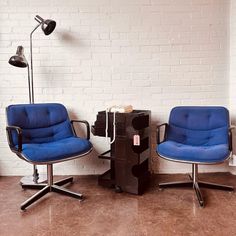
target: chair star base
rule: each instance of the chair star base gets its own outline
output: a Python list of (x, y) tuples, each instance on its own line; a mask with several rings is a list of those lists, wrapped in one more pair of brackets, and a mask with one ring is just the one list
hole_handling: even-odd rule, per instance
[[(49, 185), (46, 183), (40, 183), (38, 184), (21, 184), (21, 187), (24, 189), (41, 189)], [(73, 181), (73, 177), (70, 177), (54, 182), (54, 185), (61, 186), (66, 185), (64, 184), (72, 183)]]
[(189, 181), (177, 181), (173, 182), (159, 183), (159, 187), (160, 189), (165, 188), (176, 188), (181, 187), (186, 188), (184, 187), (189, 187), (194, 189), (200, 206), (203, 207), (204, 207), (204, 201), (200, 188), (207, 188), (220, 190), (229, 191), (234, 191), (234, 189), (232, 186), (217, 184), (208, 182), (200, 181), (198, 179), (198, 165), (196, 164), (192, 164), (193, 166), (193, 170), (192, 175), (193, 176), (189, 175), (190, 179)]
[(50, 192), (54, 192), (62, 194), (81, 200), (83, 200), (83, 196), (82, 194), (73, 192), (62, 187), (60, 187), (66, 184), (74, 182), (73, 181), (73, 177), (69, 177), (55, 182), (53, 184), (52, 165), (53, 164), (49, 164), (48, 166), (47, 164), (47, 170), (48, 182), (35, 185), (36, 184), (23, 184), (21, 185), (23, 189), (40, 189), (40, 191), (39, 191), (24, 202), (21, 205), (21, 210), (24, 210), (29, 206), (41, 198), (45, 195)]

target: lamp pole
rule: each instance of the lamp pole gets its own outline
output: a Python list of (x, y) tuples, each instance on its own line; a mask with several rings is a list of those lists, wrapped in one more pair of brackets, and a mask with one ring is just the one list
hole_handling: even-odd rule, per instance
[(31, 81), (30, 76), (29, 65), (27, 65), (28, 80), (28, 84), (29, 96), (29, 103), (31, 104), (32, 103), (31, 96)]
[(30, 34), (30, 62), (31, 78), (31, 96), (32, 102), (34, 105), (34, 92), (33, 77), (33, 59), (32, 44), (32, 36), (34, 32), (42, 23), (39, 23), (33, 30)]
[[(34, 104), (34, 91), (33, 74), (33, 61), (32, 44), (32, 38), (33, 32), (43, 23), (39, 23), (33, 30), (30, 34), (30, 69), (31, 73), (29, 77), (31, 78), (29, 85), (29, 87), (32, 87), (28, 89), (30, 90), (30, 103), (33, 104)], [(36, 165), (33, 165), (33, 179), (34, 183), (38, 183), (39, 177), (39, 175), (38, 170)], [(29, 72), (29, 65), (28, 67), (28, 74)]]

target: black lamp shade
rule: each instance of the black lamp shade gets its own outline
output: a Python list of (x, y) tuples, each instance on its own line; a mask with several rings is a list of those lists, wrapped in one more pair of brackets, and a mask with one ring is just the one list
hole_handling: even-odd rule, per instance
[(28, 63), (24, 55), (24, 48), (22, 46), (18, 46), (17, 48), (16, 55), (12, 56), (9, 60), (9, 62), (8, 60), (9, 64), (14, 65), (12, 66), (20, 67), (24, 68), (28, 66)]
[(41, 17), (38, 15), (36, 15), (35, 18), (35, 20), (39, 22), (41, 25), (42, 23), (42, 29), (45, 35), (47, 35), (51, 34), (54, 30), (56, 26), (56, 22), (55, 21), (50, 19), (46, 19), (46, 20)]
[(42, 29), (45, 35), (47, 35), (51, 34), (54, 30), (56, 26), (56, 22), (52, 20), (48, 20), (50, 19), (46, 20), (45, 20), (42, 25)]

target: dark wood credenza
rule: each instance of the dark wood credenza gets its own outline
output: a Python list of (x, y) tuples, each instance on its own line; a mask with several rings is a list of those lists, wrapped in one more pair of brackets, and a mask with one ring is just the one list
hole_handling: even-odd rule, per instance
[[(110, 169), (98, 177), (98, 184), (107, 187), (114, 187), (117, 192), (122, 192), (122, 191), (134, 194), (142, 194), (148, 186), (150, 174), (148, 162), (150, 155), (151, 146), (150, 141), (150, 126), (151, 112), (148, 110), (135, 110), (130, 113), (116, 113), (116, 133), (115, 142), (110, 145), (110, 149), (97, 157), (110, 160)], [(106, 115), (106, 111), (99, 111), (96, 120), (92, 128), (92, 133), (96, 136), (105, 137)], [(113, 113), (108, 112), (108, 136), (113, 138)], [(134, 135), (139, 135), (140, 139), (140, 145), (134, 145), (133, 140)]]

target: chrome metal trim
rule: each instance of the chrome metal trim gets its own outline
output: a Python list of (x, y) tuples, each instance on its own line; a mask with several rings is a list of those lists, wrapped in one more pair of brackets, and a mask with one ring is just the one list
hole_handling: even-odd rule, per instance
[(164, 156), (160, 154), (160, 153), (156, 151), (156, 152), (158, 155), (160, 157), (166, 160), (180, 163), (191, 164), (209, 165), (212, 165), (224, 163), (226, 161), (231, 157), (232, 153), (231, 151), (229, 155), (226, 159), (225, 159), (219, 162), (198, 162), (188, 161), (180, 160), (172, 159), (169, 157)]
[(219, 190), (230, 191), (234, 191), (234, 187), (227, 185), (212, 183), (211, 182), (199, 181), (198, 183), (200, 187), (205, 188), (215, 189)]
[(82, 157), (90, 153), (93, 149), (93, 146), (90, 150), (85, 153), (78, 155), (73, 156), (69, 158), (62, 159), (54, 161), (46, 162), (34, 162), (27, 159), (27, 157), (25, 157), (22, 153), (14, 152), (18, 155), (17, 156), (26, 161), (32, 164), (41, 165), (53, 164), (62, 162), (71, 160)]
[(50, 186), (47, 185), (47, 186), (42, 189), (28, 199), (24, 202), (22, 203), (20, 208), (22, 209), (20, 210), (25, 210), (25, 208), (29, 206), (45, 195), (49, 192), (50, 192)]
[(193, 182), (191, 181), (175, 181), (173, 182), (169, 182), (159, 183), (159, 187), (160, 189), (163, 188), (173, 188), (178, 187), (176, 188), (181, 187), (191, 187), (193, 186)]
[(192, 164), (192, 175), (193, 176), (189, 175), (190, 181), (181, 181), (171, 182), (159, 183), (159, 188), (166, 188), (185, 187), (193, 187), (197, 196), (198, 201), (200, 206), (203, 207), (204, 207), (204, 200), (201, 192), (200, 187), (207, 188), (222, 190), (229, 191), (234, 191), (234, 189), (232, 186), (224, 185), (213, 183), (201, 181), (198, 180), (198, 164), (194, 164), (196, 163)]
[(204, 202), (202, 194), (198, 184), (198, 182), (195, 182), (193, 185), (197, 198), (200, 206), (203, 207), (204, 207)]
[(46, 183), (32, 184), (28, 184), (22, 183), (21, 186), (23, 189), (41, 189), (47, 186), (47, 184)]
[(48, 164), (47, 167), (47, 183), (50, 187), (50, 189), (53, 184), (53, 171), (52, 164)]
[(48, 164), (47, 167), (47, 184), (42, 184), (36, 185), (28, 184), (30, 185), (24, 184), (23, 183), (22, 188), (27, 189), (25, 188), (34, 189), (42, 189), (39, 191), (24, 202), (21, 205), (21, 210), (24, 210), (29, 206), (45, 195), (49, 192), (55, 192), (69, 196), (77, 199), (82, 200), (84, 199), (82, 194), (81, 193), (77, 193), (66, 189), (62, 187), (61, 186), (68, 183), (73, 181), (73, 177), (69, 177), (55, 182), (54, 184), (53, 181), (53, 166), (52, 164)]
[(198, 182), (198, 165), (196, 164), (192, 164), (192, 176), (193, 180), (192, 178), (193, 184), (194, 184)]
[(64, 188), (57, 185), (52, 185), (52, 191), (55, 192), (65, 195), (76, 198), (82, 200), (83, 200), (83, 195), (80, 193), (76, 193)]
[(66, 178), (65, 178), (61, 180), (54, 182), (54, 185), (60, 186), (64, 185), (68, 183), (72, 183), (73, 181), (73, 177), (68, 177)]

